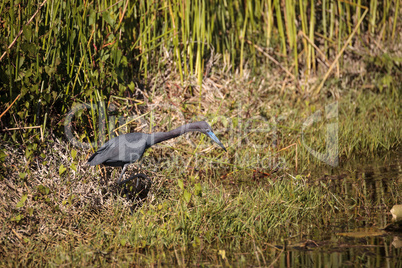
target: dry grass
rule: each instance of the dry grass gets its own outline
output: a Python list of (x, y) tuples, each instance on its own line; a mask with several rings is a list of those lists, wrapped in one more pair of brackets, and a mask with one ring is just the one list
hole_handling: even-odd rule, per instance
[[(213, 54), (210, 47), (201, 53), (201, 44), (206, 40), (204, 34), (192, 40), (169, 30), (159, 37), (152, 15), (170, 11), (168, 3), (157, 13), (149, 12), (146, 2), (140, 5), (143, 11), (136, 13), (130, 1), (111, 6), (105, 1), (94, 14), (86, 2), (68, 7), (74, 15), (88, 9), (88, 16), (73, 16), (67, 25), (64, 18), (50, 15), (56, 9), (46, 8), (36, 19), (51, 31), (45, 33), (25, 27), (21, 44), (36, 42), (40, 54), (25, 52), (19, 42), (11, 49), (5, 71), (11, 79), (2, 89), (9, 98), (0, 106), (6, 109), (10, 99), (21, 92), (21, 98), (0, 121), (1, 127), (42, 125), (46, 142), (41, 141), (39, 129), (3, 131), (0, 147), (0, 266), (86, 266), (215, 265), (226, 266), (233, 264), (268, 266), (275, 263), (283, 252), (275, 246), (296, 238), (309, 238), (328, 232), (327, 225), (344, 220), (359, 227), (362, 220), (380, 226), (373, 212), (380, 213), (385, 223), (388, 208), (402, 199), (400, 175), (392, 178), (374, 194), (367, 185), (364, 172), (348, 172), (354, 168), (348, 166), (346, 175), (331, 177), (323, 173), (335, 171), (309, 154), (302, 141), (302, 128), (306, 119), (319, 110), (325, 115), (326, 104), (337, 103), (339, 112), (336, 118), (320, 120), (306, 131), (307, 145), (321, 152), (325, 151), (327, 124), (337, 123), (339, 127), (339, 153), (341, 165), (357, 155), (371, 156), (402, 147), (401, 77), (401, 25), (393, 22), (395, 7), (390, 8), (391, 16), (374, 29), (377, 36), (361, 31), (343, 53), (338, 53), (350, 34), (345, 21), (354, 29), (364, 10), (343, 10), (352, 3), (327, 1), (323, 14), (328, 16), (343, 12), (339, 17), (316, 28), (329, 30), (323, 34), (305, 27), (291, 33), (295, 14), (284, 14), (286, 35), (279, 36), (282, 27), (273, 23), (274, 9), (268, 6), (267, 20), (254, 20), (232, 12), (234, 34), (210, 39), (225, 43), (222, 54)], [(139, 202), (125, 198), (114, 182), (121, 170), (114, 168), (91, 168), (84, 163), (92, 151), (75, 148), (63, 137), (56, 137), (64, 127), (62, 109), (67, 110), (71, 102), (108, 100), (107, 107), (115, 106), (116, 117), (133, 118), (144, 115), (120, 130), (124, 133), (136, 131), (165, 131), (191, 121), (207, 120), (227, 149), (227, 154), (200, 134), (192, 133), (154, 147), (145, 153), (142, 168), (154, 181), (147, 199)], [(3, 12), (11, 15), (4, 33), (15, 33), (37, 7), (28, 1), (26, 6), (5, 5)], [(89, 110), (74, 122), (75, 137), (82, 141), (96, 139), (97, 115)], [(173, 10), (177, 17), (165, 16), (164, 26), (181, 19), (187, 23), (180, 10)], [(80, 37), (65, 43), (60, 35), (78, 30)], [(336, 66), (321, 90), (316, 90), (330, 66)], [(268, 31), (263, 39), (253, 32), (266, 22)], [(35, 98), (42, 98), (43, 85), (49, 86), (47, 97), (39, 107)], [(307, 22), (305, 15), (312, 11), (300, 10), (300, 25)], [(326, 53), (329, 63), (317, 54), (317, 47)], [(122, 26), (126, 29), (136, 29), (135, 34), (121, 34)], [(69, 94), (60, 94), (56, 85), (62, 85)], [(131, 13), (135, 20), (120, 24)], [(314, 37), (314, 50), (305, 36)], [(286, 43), (291, 35), (295, 40), (295, 46)], [(144, 85), (134, 85), (135, 79), (144, 80)], [(5, 38), (2, 44), (6, 48), (12, 41)], [(369, 10), (368, 17), (377, 15), (376, 10)], [(239, 5), (241, 12), (248, 12), (245, 5)], [(67, 26), (62, 32), (54, 31), (59, 27)], [(22, 16), (11, 16), (15, 12), (22, 12)], [(247, 20), (258, 24), (246, 26)], [(146, 17), (147, 24), (137, 23)], [(241, 27), (249, 32), (242, 36)], [(133, 166), (126, 174), (135, 172)], [(336, 34), (331, 36), (332, 25)]]
[[(307, 177), (297, 175), (309, 173), (320, 162), (308, 154), (301, 144), (301, 130), (303, 122), (317, 110), (325, 111), (325, 105), (337, 101), (339, 106), (339, 142), (341, 158), (359, 153), (367, 155), (398, 147), (401, 143), (401, 110), (399, 106), (400, 92), (395, 82), (380, 89), (376, 75), (367, 71), (365, 77), (348, 76), (348, 83), (335, 79), (326, 86), (320, 96), (311, 97), (315, 81), (307, 81), (300, 90), (278, 70), (263, 69), (259, 75), (245, 69), (242, 77), (213, 67), (200, 88), (195, 77), (181, 84), (177, 75), (173, 73), (155, 76), (148, 90), (137, 87), (137, 96), (144, 104), (136, 104), (128, 99), (115, 99), (114, 103), (122, 116), (150, 113), (138, 120), (122, 131), (165, 131), (190, 121), (207, 120), (228, 150), (227, 154), (211, 143), (202, 135), (192, 133), (156, 146), (145, 154), (142, 167), (153, 180), (154, 184), (144, 205), (132, 202), (121, 196), (113, 181), (119, 175), (120, 169), (92, 168), (84, 164), (91, 152), (74, 148), (67, 141), (48, 136), (46, 143), (41, 143), (39, 134), (31, 137), (20, 145), (10, 142), (1, 143), (0, 150), (6, 154), (6, 159), (1, 163), (2, 177), (0, 185), (0, 223), (2, 227), (0, 235), (2, 264), (11, 266), (47, 264), (98, 265), (129, 263), (156, 264), (159, 257), (171, 264), (179, 264), (188, 245), (199, 245), (208, 254), (216, 249), (215, 245), (230, 240), (231, 235), (245, 240), (249, 234), (260, 247), (270, 248), (267, 244), (258, 240), (283, 235), (283, 231), (309, 233), (311, 225), (318, 229), (320, 222), (329, 220), (346, 206), (329, 188), (306, 183)], [(325, 125), (327, 121), (315, 125), (308, 143), (318, 149), (325, 149)], [(266, 200), (252, 213), (256, 200)], [(245, 252), (245, 247), (229, 244), (233, 248)], [(192, 195), (190, 201), (186, 200), (185, 190)], [(178, 179), (184, 182), (183, 189), (178, 186)], [(392, 202), (400, 198), (400, 193), (396, 193)], [(31, 144), (37, 144), (34, 150), (29, 149)], [(212, 220), (204, 215), (216, 215)], [(368, 83), (371, 87), (360, 88)], [(296, 156), (295, 143), (299, 149)], [(315, 218), (310, 215), (322, 215)], [(201, 242), (193, 237), (200, 237)]]

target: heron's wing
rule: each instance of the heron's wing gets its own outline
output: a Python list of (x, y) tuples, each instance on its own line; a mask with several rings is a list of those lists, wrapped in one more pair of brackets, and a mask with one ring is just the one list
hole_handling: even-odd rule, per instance
[(116, 138), (110, 140), (107, 142), (100, 148), (89, 158), (87, 163), (92, 166), (94, 166), (103, 163), (105, 160), (105, 156), (110, 155), (110, 148), (113, 143), (112, 141)]
[(100, 149), (89, 158), (88, 164), (93, 166), (94, 165), (103, 164), (111, 166), (122, 166), (127, 163), (132, 163), (136, 161), (141, 158), (145, 150), (146, 142), (146, 134), (142, 133), (131, 133), (123, 135), (114, 138), (105, 143)]

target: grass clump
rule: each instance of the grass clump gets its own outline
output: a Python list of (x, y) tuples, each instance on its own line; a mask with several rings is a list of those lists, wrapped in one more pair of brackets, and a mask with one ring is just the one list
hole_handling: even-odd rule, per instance
[[(259, 2), (219, 1), (214, 5), (199, 0), (192, 9), (189, 1), (129, 2), (78, 2), (74, 5), (60, 1), (38, 3), (6, 1), (0, 6), (4, 27), (0, 28), (2, 55), (0, 69), (1, 144), (0, 149), (0, 264), (5, 266), (54, 265), (90, 266), (211, 265), (274, 265), (292, 243), (312, 239), (333, 239), (327, 234), (363, 226), (385, 226), (387, 211), (402, 198), (399, 172), (385, 180), (372, 174), (381, 174), (391, 166), (388, 161), (396, 158), (396, 167), (401, 166), (398, 156), (380, 158), (369, 172), (361, 171), (358, 163), (348, 163), (354, 158), (373, 157), (391, 150), (399, 151), (401, 144), (401, 94), (399, 2), (390, 0), (378, 7), (375, 1), (323, 2), (305, 1), (269, 1)], [(166, 131), (188, 122), (207, 120), (229, 151), (217, 150), (203, 135), (192, 133), (158, 145), (147, 151), (142, 162), (142, 170), (155, 181), (147, 198), (141, 201), (127, 199), (113, 182), (120, 170), (85, 166), (86, 159), (103, 141), (121, 133)], [(72, 139), (86, 146), (79, 148), (72, 143)]]
[[(315, 172), (321, 162), (310, 155), (301, 142), (301, 129), (306, 119), (320, 109), (325, 117), (325, 102), (334, 102), (332, 96), (307, 102), (274, 94), (273, 80), (256, 85), (239, 79), (225, 84), (231, 90), (224, 100), (213, 97), (214, 88), (203, 93), (210, 103), (204, 107), (207, 117), (199, 118), (192, 101), (199, 96), (174, 94), (168, 101), (183, 108), (187, 114), (194, 117), (190, 120), (206, 119), (228, 149), (228, 154), (216, 148), (200, 135), (194, 133), (159, 145), (149, 150), (144, 156), (142, 166), (154, 183), (147, 199), (139, 203), (126, 200), (114, 185), (114, 180), (120, 171), (116, 169), (95, 169), (84, 165), (91, 151), (76, 148), (71, 144), (58, 140), (41, 143), (39, 136), (33, 137), (31, 145), (16, 146), (11, 142), (2, 143), (1, 151), (4, 156), (1, 190), (2, 218), (2, 256), (14, 256), (29, 255), (21, 261), (21, 265), (46, 263), (82, 265), (138, 264), (142, 265), (161, 264), (232, 264), (251, 263), (268, 265), (278, 257), (287, 244), (307, 238), (314, 239), (336, 230), (335, 226), (342, 223), (343, 216), (348, 215), (348, 227), (361, 226), (361, 222), (351, 215), (362, 215), (375, 226), (384, 226), (386, 222), (380, 221), (376, 213), (384, 213), (401, 199), (401, 190), (397, 183), (386, 189), (396, 189), (391, 193), (384, 189), (374, 196), (363, 174), (355, 171), (342, 180), (330, 177), (337, 169)], [(395, 148), (400, 144), (399, 107), (391, 92), (360, 92), (356, 90), (343, 93), (339, 89), (338, 113), (340, 165), (344, 165), (358, 152), (365, 155), (374, 155), (380, 151)], [(180, 124), (172, 119), (182, 118), (182, 110), (160, 105), (153, 111), (152, 106), (136, 105), (140, 110), (149, 107), (149, 112), (143, 121), (135, 121), (137, 126), (158, 131), (168, 130)], [(305, 143), (317, 150), (325, 150), (327, 124), (334, 121), (323, 119), (305, 131)], [(17, 259), (3, 258), (2, 264), (12, 265)], [(369, 118), (371, 125), (355, 121)], [(207, 116), (218, 113), (226, 116), (217, 117)], [(377, 139), (378, 147), (369, 147)], [(165, 99), (156, 95), (154, 102)], [(8, 160), (11, 168), (4, 169)]]
[[(345, 230), (336, 226), (346, 222), (350, 228), (361, 225), (360, 219), (351, 216), (358, 215), (364, 218), (365, 225), (385, 226), (375, 214), (386, 211), (402, 198), (402, 190), (395, 179), (390, 188), (395, 189), (391, 194), (384, 190), (375, 192), (366, 180), (364, 173), (358, 172), (345, 178), (310, 175), (304, 176), (295, 176), (282, 172), (269, 176), (252, 178), (249, 172), (244, 171), (228, 178), (208, 177), (196, 172), (191, 176), (175, 178), (162, 171), (160, 178), (154, 178), (154, 185), (148, 198), (142, 203), (135, 205), (113, 191), (111, 186), (99, 180), (99, 174), (94, 173), (92, 169), (85, 168), (86, 172), (82, 172), (74, 181), (65, 173), (36, 181), (34, 176), (20, 183), (17, 188), (10, 188), (14, 185), (2, 184), (2, 245), (3, 265), (15, 264), (20, 255), (28, 254), (17, 262), (22, 265), (46, 263), (57, 265), (65, 264), (78, 265), (120, 265), (185, 264), (189, 265), (219, 263), (263, 263), (270, 264), (292, 242), (307, 239), (322, 239), (337, 230)], [(181, 167), (171, 166), (171, 172), (177, 174), (183, 171)], [(86, 155), (78, 152), (79, 166)], [(46, 166), (40, 172), (47, 172)], [(378, 168), (383, 169), (382, 163)]]

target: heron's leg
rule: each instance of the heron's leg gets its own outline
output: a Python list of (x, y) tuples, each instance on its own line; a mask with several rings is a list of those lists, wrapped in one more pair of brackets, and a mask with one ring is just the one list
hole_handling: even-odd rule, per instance
[(127, 166), (130, 164), (125, 164), (123, 167), (121, 174), (117, 182), (118, 184), (122, 184), (120, 182), (122, 178), (123, 174), (124, 174), (127, 168)]

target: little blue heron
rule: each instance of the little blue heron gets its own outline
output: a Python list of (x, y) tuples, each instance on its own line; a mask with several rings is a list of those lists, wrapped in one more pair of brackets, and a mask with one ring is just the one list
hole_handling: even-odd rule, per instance
[(107, 142), (88, 159), (88, 164), (92, 166), (100, 164), (108, 166), (119, 166), (123, 168), (117, 183), (122, 185), (121, 181), (122, 177), (125, 172), (128, 165), (137, 161), (140, 160), (146, 150), (153, 145), (179, 136), (188, 132), (193, 132), (197, 131), (207, 135), (221, 147), (226, 151), (226, 149), (213, 132), (209, 124), (203, 120), (198, 122), (190, 123), (167, 132), (158, 132), (149, 134), (137, 132), (138, 133), (130, 133), (115, 137)]

